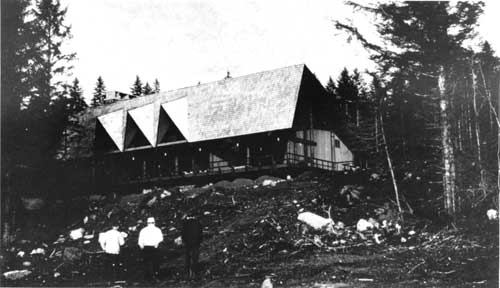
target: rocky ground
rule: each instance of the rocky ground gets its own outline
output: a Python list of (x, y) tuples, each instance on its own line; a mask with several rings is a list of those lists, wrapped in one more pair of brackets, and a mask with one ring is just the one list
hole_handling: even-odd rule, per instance
[[(498, 221), (481, 221), (473, 229), (449, 226), (437, 226), (427, 219), (406, 213), (400, 219), (391, 199), (392, 192), (381, 193), (376, 177), (362, 180), (363, 185), (341, 185), (330, 174), (307, 172), (288, 180), (265, 176), (253, 180), (241, 178), (199, 187), (152, 187), (131, 195), (119, 197), (92, 195), (84, 211), (74, 211), (81, 216), (73, 224), (59, 227), (50, 223), (40, 223), (31, 226), (29, 233), (20, 233), (11, 247), (4, 247), (1, 259), (2, 286), (101, 286), (216, 287), (259, 287), (267, 274), (277, 287), (498, 287)], [(165, 237), (165, 241), (160, 248), (162, 255), (161, 277), (158, 282), (144, 282), (137, 242), (138, 234), (148, 216), (154, 216)], [(186, 214), (197, 215), (204, 226), (204, 240), (201, 250), (201, 268), (197, 279), (187, 280), (183, 266), (183, 247), (175, 245), (174, 240), (179, 236), (180, 220)], [(122, 251), (122, 264), (119, 279), (110, 279), (104, 272), (103, 255), (97, 240), (99, 233), (107, 230), (113, 221), (119, 222), (121, 231), (127, 234), (126, 243)], [(300, 213), (311, 212), (323, 217), (328, 217), (328, 210), (333, 221), (329, 229), (316, 230), (296, 218)], [(48, 233), (57, 228), (57, 234)]]

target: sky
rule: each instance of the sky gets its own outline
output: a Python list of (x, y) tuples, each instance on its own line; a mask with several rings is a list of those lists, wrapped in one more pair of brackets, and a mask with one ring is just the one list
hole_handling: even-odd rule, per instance
[[(350, 70), (356, 68), (361, 71), (374, 69), (375, 65), (368, 60), (368, 53), (354, 41), (348, 41), (348, 37), (334, 28), (333, 19), (348, 21), (360, 27), (370, 35), (374, 35), (369, 17), (361, 13), (355, 13), (341, 1), (325, 0), (252, 0), (248, 1), (220, 0), (214, 1), (185, 0), (60, 0), (67, 8), (66, 23), (72, 26), (72, 38), (65, 43), (64, 51), (77, 53), (71, 78), (78, 77), (86, 98), (89, 102), (98, 76), (102, 76), (107, 89), (129, 93), (137, 74), (143, 82), (153, 83), (155, 79), (159, 80), (162, 91), (172, 90), (201, 83), (224, 79), (228, 70), (233, 77), (304, 63), (324, 85), (330, 76), (335, 80), (345, 66)], [(490, 42), (496, 51), (500, 51), (500, 39), (498, 13), (500, 9), (500, 1), (487, 1), (484, 14), (480, 19), (479, 36)]]

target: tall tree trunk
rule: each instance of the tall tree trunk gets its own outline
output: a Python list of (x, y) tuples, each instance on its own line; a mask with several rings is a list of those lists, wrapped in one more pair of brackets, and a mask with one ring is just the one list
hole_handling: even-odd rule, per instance
[(374, 118), (375, 125), (375, 147), (377, 154), (379, 151), (379, 144), (378, 133), (379, 135), (378, 128), (378, 116), (379, 112), (377, 111), (376, 110), (376, 114)]
[(402, 211), (399, 198), (399, 195), (397, 183), (395, 177), (394, 170), (392, 165), (392, 161), (388, 150), (388, 147), (385, 135), (383, 120), (382, 114), (379, 115), (380, 119), (380, 125), (382, 138), (385, 152), (388, 164), (389, 169), (391, 174), (392, 181), (395, 194), (396, 203), (398, 207), (398, 210), (402, 218)]
[(476, 76), (474, 70), (474, 60), (472, 57), (471, 62), (471, 70), (472, 82), (473, 102), (473, 106), (475, 118), (474, 125), (477, 149), (477, 159), (480, 172), (480, 184), (484, 189), (485, 185), (484, 172), (481, 151), (481, 137), (480, 128), (479, 124), (480, 118), (479, 112), (477, 108), (476, 85), (477, 85), (476, 80)]
[(458, 143), (459, 151), (462, 151), (463, 150), (462, 141), (462, 133), (461, 129), (462, 131), (461, 122), (462, 122), (461, 119), (459, 119), (457, 124), (458, 126)]
[(438, 82), (440, 101), (441, 134), (443, 164), (444, 168), (443, 175), (443, 182), (444, 204), (445, 209), (449, 216), (454, 217), (456, 212), (455, 195), (455, 173), (454, 152), (451, 139), (451, 126), (448, 120), (448, 101), (446, 95), (444, 67), (441, 67)]

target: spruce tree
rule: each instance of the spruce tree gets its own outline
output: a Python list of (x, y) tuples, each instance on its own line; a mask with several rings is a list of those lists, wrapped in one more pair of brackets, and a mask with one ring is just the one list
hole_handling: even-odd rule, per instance
[(155, 93), (159, 93), (160, 91), (160, 84), (157, 78), (156, 80), (155, 78), (153, 92)]
[(325, 88), (326, 88), (326, 91), (333, 97), (335, 96), (335, 92), (337, 88), (336, 87), (335, 83), (330, 76), (329, 79)]
[(142, 92), (144, 95), (148, 95), (153, 94), (153, 90), (147, 81), (143, 88)]
[(70, 113), (78, 113), (84, 110), (88, 106), (84, 100), (83, 97), (83, 91), (79, 84), (79, 79), (75, 78), (72, 85), (69, 89), (69, 101), (70, 105), (69, 110)]
[(62, 8), (59, 0), (41, 0), (36, 3), (34, 11), (35, 16), (36, 32), (39, 38), (38, 55), (36, 58), (35, 66), (39, 68), (37, 72), (37, 81), (34, 83), (38, 91), (36, 100), (43, 106), (39, 109), (45, 109), (48, 104), (55, 98), (60, 98), (63, 84), (61, 81), (55, 81), (56, 76), (60, 75), (64, 75), (73, 67), (68, 63), (75, 59), (76, 53), (63, 53), (61, 49), (64, 42), (71, 37), (71, 26), (65, 23), (65, 19), (67, 8)]
[(131, 88), (131, 92), (132, 98), (134, 97), (138, 97), (142, 95), (143, 95), (143, 90), (142, 83), (138, 75), (137, 74), (136, 79), (132, 87)]
[(91, 105), (92, 107), (96, 107), (101, 105), (104, 104), (106, 89), (104, 83), (104, 82), (101, 76), (99, 76), (96, 83), (96, 87), (94, 89), (93, 97), (91, 101)]

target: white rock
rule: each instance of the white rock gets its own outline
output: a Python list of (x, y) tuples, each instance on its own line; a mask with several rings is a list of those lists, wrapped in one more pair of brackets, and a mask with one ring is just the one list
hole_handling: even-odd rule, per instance
[(289, 175), (287, 175), (286, 179), (287, 181), (291, 181), (294, 179)]
[(343, 229), (345, 228), (345, 224), (341, 221), (339, 221), (336, 223), (336, 227), (339, 229)]
[(334, 224), (334, 220), (320, 216), (311, 212), (303, 212), (299, 214), (297, 219), (302, 222), (308, 225), (317, 230), (325, 229), (327, 226), (331, 226), (331, 228)]
[(374, 228), (378, 229), (380, 226), (380, 225), (374, 218), (370, 218), (369, 217), (368, 222), (370, 222)]
[(412, 236), (416, 234), (417, 233), (413, 230), (412, 230), (408, 232), (408, 235)]
[(171, 192), (167, 191), (168, 190), (163, 190), (162, 194), (160, 196), (162, 200), (163, 198), (171, 196)]
[(25, 261), (22, 263), (24, 267), (28, 267), (31, 266), (31, 262), (27, 261)]
[(382, 235), (378, 233), (375, 233), (373, 236), (373, 238), (377, 244), (381, 244), (382, 242), (382, 240), (380, 238)]
[(85, 231), (85, 229), (83, 228), (77, 228), (79, 229), (72, 230), (70, 233), (70, 238), (74, 240), (76, 240), (82, 238)]
[(489, 220), (497, 220), (498, 218), (498, 214), (497, 210), (493, 209), (489, 209), (487, 212), (487, 216)]
[(145, 194), (151, 193), (153, 190), (151, 189), (143, 189), (142, 193)]
[(87, 224), (87, 223), (89, 219), (88, 215), (87, 217), (86, 215), (83, 220), (83, 223), (86, 224)]
[(10, 271), (3, 273), (3, 276), (7, 279), (11, 280), (15, 280), (23, 278), (31, 274), (32, 272), (28, 270), (24, 269), (26, 270), (16, 270)]
[(271, 281), (270, 276), (266, 276), (266, 277), (261, 286), (261, 288), (273, 288), (273, 285)]
[(61, 274), (59, 272), (55, 272), (54, 274), (54, 278), (56, 278), (60, 276)]
[(408, 240), (404, 237), (401, 237), (401, 241), (402, 243), (406, 243), (407, 241)]
[(177, 246), (181, 246), (183, 242), (182, 239), (182, 237), (181, 236), (177, 237), (174, 241), (174, 242)]
[(94, 235), (92, 234), (87, 234), (89, 235), (84, 235), (84, 237), (83, 238), (88, 240), (89, 239), (93, 239), (94, 237)]
[(17, 253), (17, 257), (23, 258), (25, 254), (25, 252), (24, 251), (20, 251)]
[(262, 186), (272, 186), (272, 187), (276, 186), (277, 181), (272, 180), (268, 179), (267, 179), (263, 181)]
[(30, 255), (34, 255), (38, 254), (45, 255), (45, 250), (42, 248), (35, 248), (37, 249), (33, 249), (30, 254)]
[(357, 231), (362, 232), (369, 230), (367, 229), (372, 229), (374, 228), (373, 224), (366, 220), (362, 218), (359, 220), (358, 221), (356, 227), (357, 227)]

